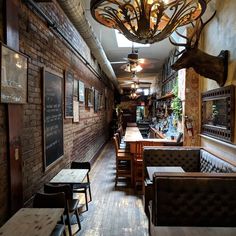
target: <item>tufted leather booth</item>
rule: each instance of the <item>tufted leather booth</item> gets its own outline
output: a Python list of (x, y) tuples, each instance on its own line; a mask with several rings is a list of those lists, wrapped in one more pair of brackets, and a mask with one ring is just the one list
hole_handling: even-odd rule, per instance
[(222, 226), (227, 227), (236, 227), (236, 173), (225, 174), (221, 173), (167, 173), (155, 173), (153, 181), (153, 199), (150, 206), (151, 212), (150, 212), (152, 224), (156, 226), (203, 226), (218, 227)]
[[(188, 211), (193, 212), (193, 214), (197, 214), (199, 210), (194, 209), (199, 207), (205, 213), (211, 208), (219, 215), (226, 214), (218, 204), (216, 199), (223, 197), (225, 202), (228, 197), (224, 193), (231, 195), (231, 197), (235, 202), (236, 197), (235, 193), (235, 189), (233, 189), (234, 195), (229, 190), (230, 183), (236, 184), (236, 176), (236, 166), (233, 165), (223, 160), (199, 147), (144, 147), (143, 157), (144, 163), (145, 191), (144, 202), (146, 214), (149, 216), (148, 206), (149, 202), (153, 197), (157, 193), (153, 192), (153, 187), (152, 182), (148, 179), (148, 175), (146, 169), (147, 166), (181, 166), (186, 173), (179, 173), (180, 178), (178, 179), (167, 178), (158, 183), (158, 196), (159, 198), (167, 200), (168, 204), (176, 203), (171, 210), (169, 207), (159, 208), (162, 206), (154, 204), (158, 211), (151, 217), (156, 220), (160, 218), (156, 217), (164, 217), (163, 213), (168, 215), (168, 225), (177, 225), (181, 222), (174, 221), (181, 216), (176, 212), (181, 211), (182, 217), (181, 225), (188, 223), (187, 225), (191, 225), (188, 221), (189, 215)], [(211, 196), (212, 200), (208, 206), (201, 206), (201, 203), (195, 200), (203, 201), (206, 196)], [(228, 180), (228, 173), (233, 173), (235, 179), (231, 180)], [(214, 196), (208, 193), (207, 190), (212, 191), (219, 190)], [(184, 205), (190, 201), (191, 203), (191, 207), (187, 209)], [(223, 173), (220, 178), (213, 178), (217, 173)], [(159, 221), (159, 224), (167, 223), (167, 219)], [(202, 185), (206, 187), (206, 191), (200, 191)], [(168, 187), (168, 193), (165, 194), (165, 183)], [(202, 222), (196, 222), (192, 225), (204, 224)], [(198, 179), (204, 174), (204, 179)], [(175, 220), (171, 219), (172, 215)], [(170, 174), (177, 174), (175, 173), (167, 173)], [(174, 190), (179, 189), (179, 192)], [(210, 183), (207, 185), (209, 179)], [(182, 214), (184, 211), (186, 215)], [(208, 220), (206, 224), (210, 223)]]
[[(236, 167), (212, 154), (203, 149), (195, 147), (144, 147), (144, 153), (143, 153), (145, 172), (147, 166), (181, 166), (185, 172), (220, 172), (225, 173), (236, 172)], [(147, 177), (147, 172), (145, 176)]]

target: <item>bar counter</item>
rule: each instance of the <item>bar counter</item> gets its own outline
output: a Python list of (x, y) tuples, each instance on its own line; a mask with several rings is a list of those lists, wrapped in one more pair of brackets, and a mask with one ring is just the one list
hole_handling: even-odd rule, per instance
[(125, 134), (124, 141), (130, 144), (130, 151), (131, 153), (135, 153), (135, 145), (137, 141), (141, 141), (157, 143), (155, 144), (159, 146), (164, 146), (165, 144), (172, 143), (176, 143), (176, 140), (171, 140), (163, 138), (158, 138), (144, 139), (141, 134), (138, 127), (127, 127), (126, 130)]

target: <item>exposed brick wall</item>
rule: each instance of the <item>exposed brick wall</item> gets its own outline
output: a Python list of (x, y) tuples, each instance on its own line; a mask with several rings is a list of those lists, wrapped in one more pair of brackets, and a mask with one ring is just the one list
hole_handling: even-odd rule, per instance
[[(80, 103), (80, 123), (73, 123), (71, 119), (64, 119), (64, 157), (55, 165), (44, 172), (43, 151), (43, 131), (42, 110), (43, 106), (42, 99), (42, 68), (45, 67), (63, 76), (66, 69), (70, 69), (73, 73), (75, 78), (84, 82), (85, 87), (93, 87), (100, 92), (104, 94), (105, 85), (83, 64), (76, 53), (57, 35), (52, 31), (43, 20), (22, 3), (19, 14), (20, 20), (20, 51), (29, 56), (28, 65), (28, 103), (23, 105), (24, 115), (23, 119), (22, 148), (23, 178), (23, 197), (26, 204), (32, 197), (34, 193), (42, 189), (44, 183), (49, 181), (61, 168), (68, 166), (72, 160), (90, 161), (96, 154), (109, 137), (109, 125), (112, 118), (113, 96), (113, 91), (107, 87), (109, 102), (109, 106), (107, 110), (103, 109), (95, 114), (93, 108), (85, 108), (84, 104)], [(92, 60), (89, 48), (64, 14), (58, 5), (54, 2), (41, 4), (43, 10), (60, 25), (60, 27), (75, 45), (83, 56), (88, 60)], [(0, 224), (8, 209), (3, 204), (7, 203), (8, 192), (7, 177), (8, 169), (6, 159), (6, 131), (7, 121), (5, 105), (0, 104), (0, 139), (1, 143), (0, 156), (1, 157), (0, 164), (0, 191)]]

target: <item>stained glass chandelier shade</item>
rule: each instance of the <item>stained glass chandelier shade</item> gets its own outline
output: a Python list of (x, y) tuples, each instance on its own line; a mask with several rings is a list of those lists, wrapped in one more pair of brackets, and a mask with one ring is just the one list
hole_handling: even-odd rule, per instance
[(107, 27), (116, 29), (122, 33), (127, 38), (131, 41), (144, 44), (158, 42), (168, 37), (179, 27), (189, 24), (197, 19), (205, 12), (208, 0), (91, 0), (91, 6), (90, 4), (91, 13), (95, 20)]

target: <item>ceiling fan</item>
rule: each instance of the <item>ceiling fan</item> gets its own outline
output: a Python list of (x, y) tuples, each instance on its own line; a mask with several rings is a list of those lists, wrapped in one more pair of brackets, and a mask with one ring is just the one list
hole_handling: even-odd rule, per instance
[(128, 87), (132, 88), (132, 85), (136, 85), (140, 87), (151, 87), (149, 86), (153, 83), (147, 81), (143, 81), (141, 80), (137, 77), (135, 72), (133, 72), (131, 78), (130, 77), (125, 80), (122, 82), (120, 84), (121, 87)]
[(157, 59), (151, 59), (139, 58), (138, 49), (135, 49), (133, 45), (132, 46), (132, 52), (128, 54), (127, 58), (124, 58), (124, 61), (115, 61), (110, 63), (113, 64), (125, 64), (121, 66), (121, 69), (125, 70), (127, 72), (139, 72), (144, 68), (153, 68), (155, 62), (160, 61)]

